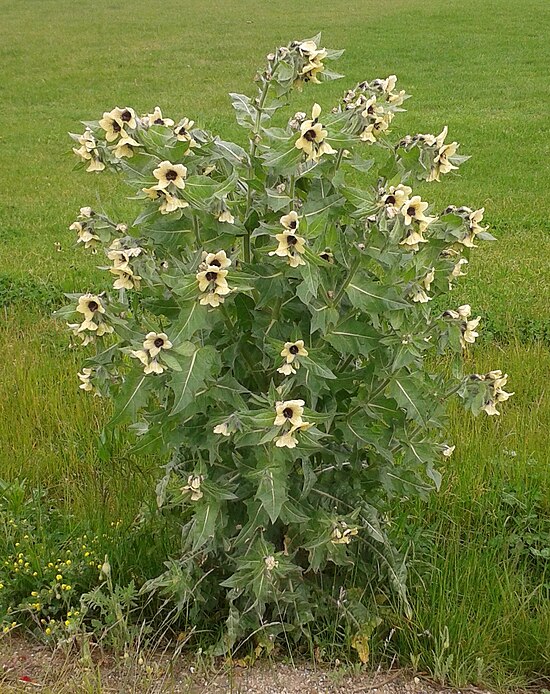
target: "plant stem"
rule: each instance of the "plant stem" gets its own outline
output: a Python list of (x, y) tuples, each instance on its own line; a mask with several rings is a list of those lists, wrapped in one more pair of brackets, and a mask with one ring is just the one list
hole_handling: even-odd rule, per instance
[(359, 267), (361, 260), (360, 256), (357, 256), (353, 262), (351, 266), (347, 276), (344, 281), (344, 282), (334, 298), (333, 305), (337, 305), (354, 276), (356, 272)]
[(195, 239), (197, 246), (197, 248), (201, 249), (201, 243), (199, 225), (197, 216), (194, 214), (192, 217), (192, 222)]
[(289, 207), (289, 211), (290, 211), (294, 208), (295, 186), (295, 175), (291, 175), (289, 181), (289, 196), (290, 200)]
[[(269, 78), (265, 77), (256, 108), (257, 110), (256, 117), (252, 133), (251, 144), (249, 153), (250, 158), (248, 187), (247, 194), (247, 203), (245, 219), (249, 216), (252, 204), (252, 190), (250, 183), (254, 173), (254, 160), (260, 135), (261, 121), (263, 110), (271, 82)], [(248, 229), (246, 235), (243, 240), (244, 244), (244, 259), (247, 264), (251, 259), (251, 233)], [(278, 64), (277, 60), (271, 68), (271, 75), (273, 75)]]

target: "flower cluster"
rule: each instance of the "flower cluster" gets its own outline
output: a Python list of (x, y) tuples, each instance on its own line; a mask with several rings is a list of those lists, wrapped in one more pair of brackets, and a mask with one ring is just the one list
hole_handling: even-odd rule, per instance
[(327, 56), (327, 51), (323, 48), (319, 48), (314, 40), (305, 40), (307, 41), (297, 42), (292, 45), (296, 53), (303, 61), (298, 68), (298, 73), (294, 82), (296, 88), (301, 89), (304, 84), (311, 82), (316, 84), (320, 83), (319, 76), (325, 69), (323, 61)]
[(451, 213), (461, 217), (464, 221), (464, 227), (457, 241), (467, 248), (473, 248), (477, 247), (474, 243), (476, 236), (487, 231), (488, 227), (482, 227), (480, 224), (483, 219), (484, 211), (484, 207), (474, 211), (471, 208), (464, 206), (458, 208), (454, 206), (449, 206), (444, 213)]
[(321, 108), (318, 103), (313, 105), (312, 112), (312, 118), (302, 122), (300, 126), (300, 135), (295, 144), (296, 148), (302, 150), (306, 157), (307, 161), (314, 161), (318, 162), (324, 154), (335, 154), (336, 150), (332, 148), (326, 140), (328, 132), (318, 120), (321, 113)]
[(73, 152), (83, 161), (88, 163), (86, 171), (91, 172), (99, 172), (105, 170), (105, 165), (101, 160), (97, 140), (90, 129), (87, 127), (82, 135), (70, 134), (73, 139), (81, 146), (77, 148), (73, 148)]
[(203, 492), (201, 490), (201, 485), (204, 480), (204, 476), (191, 474), (188, 478), (187, 484), (180, 490), (185, 494), (189, 493), (191, 501), (196, 501), (200, 500), (203, 496)]
[(269, 252), (270, 257), (274, 255), (288, 258), (288, 264), (292, 267), (297, 267), (301, 265), (305, 265), (305, 260), (301, 257), (305, 250), (305, 238), (299, 236), (295, 233), (299, 226), (298, 214), (294, 211), (291, 212), (281, 217), (280, 222), (284, 229), (282, 233), (274, 235), (278, 242), (278, 246), (276, 250)]
[(180, 197), (180, 193), (185, 187), (185, 179), (187, 175), (187, 168), (182, 164), (173, 164), (169, 161), (165, 160), (152, 172), (158, 183), (150, 187), (146, 187), (142, 189), (149, 199), (159, 201), (159, 211), (163, 214), (168, 214), (187, 207), (190, 204)]
[(69, 230), (78, 232), (77, 243), (84, 243), (85, 248), (95, 250), (96, 246), (100, 243), (100, 238), (95, 232), (95, 227), (94, 220), (95, 214), (91, 207), (81, 207), (78, 219), (69, 226)]
[(508, 379), (508, 374), (503, 374), (501, 370), (493, 370), (479, 377), (488, 385), (488, 396), (482, 408), (490, 416), (501, 414), (495, 407), (498, 403), (507, 401), (514, 393), (505, 392), (504, 388)]
[(382, 134), (389, 133), (389, 127), (397, 111), (403, 111), (400, 107), (407, 96), (404, 91), (394, 92), (397, 80), (394, 74), (383, 80), (375, 80), (371, 83), (365, 81), (360, 83), (353, 89), (347, 91), (343, 97), (342, 106), (344, 110), (353, 112), (357, 122), (356, 131), (363, 142), (376, 143)]
[(132, 135), (137, 128), (138, 123), (135, 112), (130, 108), (122, 108), (116, 107), (109, 112), (105, 112), (102, 119), (99, 120), (99, 125), (105, 132), (105, 138), (108, 143), (113, 143), (112, 150), (114, 157), (118, 159), (125, 158), (131, 158), (134, 154), (134, 148), (142, 146)]
[(113, 265), (109, 270), (116, 278), (113, 284), (113, 289), (139, 290), (141, 278), (131, 266), (131, 260), (141, 255), (142, 251), (141, 247), (137, 246), (132, 238), (122, 239), (116, 238), (110, 246), (107, 252), (108, 259), (113, 261)]
[(331, 536), (331, 542), (334, 544), (350, 544), (352, 537), (358, 535), (358, 527), (349, 527), (345, 521), (340, 521), (333, 529)]
[(413, 293), (412, 298), (413, 302), (426, 303), (432, 299), (427, 293), (431, 290), (431, 285), (435, 278), (435, 268), (432, 267), (431, 269), (425, 276), (421, 281), (415, 292)]
[(91, 380), (93, 375), (93, 369), (91, 368), (85, 367), (82, 369), (82, 373), (77, 373), (78, 377), (81, 382), (79, 388), (86, 392), (91, 392), (95, 395), (100, 395), (96, 388), (94, 386)]
[(396, 224), (401, 226), (403, 239), (398, 243), (408, 250), (417, 252), (420, 248), (419, 244), (428, 242), (423, 235), (430, 224), (436, 221), (437, 217), (425, 215), (429, 204), (421, 199), (420, 195), (412, 195), (412, 187), (402, 184), (396, 186), (390, 186), (386, 189), (382, 187), (378, 192), (378, 207), (391, 223), (392, 230)]
[(74, 335), (80, 337), (84, 346), (94, 341), (96, 336), (101, 337), (107, 334), (113, 333), (113, 326), (108, 323), (105, 318), (105, 308), (99, 296), (88, 293), (79, 298), (76, 311), (84, 315), (82, 323), (69, 323), (68, 326), (72, 331)]
[(444, 144), (448, 133), (448, 129), (446, 125), (440, 134), (436, 136), (429, 134), (419, 134), (412, 136), (407, 136), (400, 142), (400, 146), (408, 152), (416, 146), (421, 152), (420, 159), (425, 170), (424, 178), (429, 182), (434, 181), (440, 181), (440, 176), (458, 169), (458, 164), (463, 161), (463, 157), (456, 156), (459, 145), (456, 141), (449, 144)]
[(172, 344), (164, 332), (159, 333), (151, 331), (147, 334), (143, 343), (143, 349), (137, 350), (131, 350), (131, 355), (139, 360), (144, 365), (144, 374), (162, 374), (165, 370), (165, 365), (158, 360), (162, 357), (162, 352), (172, 348)]
[(196, 274), (196, 278), (198, 282), (198, 287), (201, 294), (199, 301), (203, 305), (208, 305), (215, 308), (225, 301), (225, 296), (231, 292), (226, 279), (231, 262), (223, 249), (215, 253), (202, 252), (202, 261)]
[(460, 341), (462, 348), (466, 348), (467, 344), (473, 344), (479, 335), (476, 331), (481, 320), (481, 316), (469, 321), (471, 314), (471, 309), (470, 305), (466, 304), (459, 307), (456, 311), (451, 309), (444, 312), (442, 317), (458, 321), (460, 329)]
[(298, 442), (295, 436), (296, 432), (305, 431), (314, 425), (302, 419), (305, 402), (299, 398), (298, 400), (280, 401), (275, 404), (276, 416), (274, 422), (274, 426), (281, 428), (282, 435), (276, 438), (275, 445), (280, 448), (284, 447), (295, 448)]

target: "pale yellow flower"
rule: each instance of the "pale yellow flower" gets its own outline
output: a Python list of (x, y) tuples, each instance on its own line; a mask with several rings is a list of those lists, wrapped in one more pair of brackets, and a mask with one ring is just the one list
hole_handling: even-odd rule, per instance
[(86, 224), (79, 221), (76, 221), (69, 226), (69, 230), (78, 232), (77, 243), (85, 243), (85, 249), (92, 248), (100, 242), (100, 238), (95, 234), (94, 229)]
[(268, 252), (270, 256), (275, 255), (279, 257), (287, 257), (289, 265), (292, 267), (297, 267), (300, 265), (306, 265), (300, 254), (305, 253), (305, 239), (302, 237), (294, 235), (290, 230), (285, 230), (282, 234), (275, 234), (275, 238), (278, 242), (278, 246), (276, 250)]
[(496, 408), (494, 400), (490, 400), (485, 403), (485, 404), (481, 409), (486, 412), (489, 416), (500, 415), (500, 413)]
[(475, 331), (478, 326), (482, 316), (478, 316), (478, 317), (472, 320), (465, 321), (465, 324), (461, 328), (462, 335), (461, 336), (461, 344), (464, 349), (467, 344), (473, 344), (479, 335), (479, 333)]
[[(293, 375), (297, 373), (296, 368), (291, 364), (285, 362), (282, 366), (277, 369), (277, 373), (278, 372), (286, 376)], [(298, 363), (296, 363), (296, 367), (300, 367)]]
[(288, 230), (294, 231), (298, 229), (299, 225), (299, 220), (297, 212), (292, 211), (285, 215), (280, 218), (280, 222), (283, 227)]
[(363, 110), (361, 114), (363, 118), (376, 118), (385, 111), (382, 106), (377, 104), (377, 100), (376, 95), (373, 95), (360, 104), (363, 106)]
[(318, 121), (319, 116), (321, 112), (321, 108), (318, 104), (314, 104), (312, 111), (312, 119), (304, 121), (300, 127), (300, 136), (295, 143), (295, 147), (302, 150), (307, 156), (307, 160), (319, 161), (323, 154), (335, 154), (336, 152), (325, 140), (327, 132)]
[(141, 277), (135, 274), (129, 266), (124, 267), (115, 267), (108, 269), (111, 273), (119, 277), (114, 281), (113, 286), (114, 289), (127, 289), (125, 290), (139, 289)]
[(144, 366), (148, 366), (149, 362), (149, 356), (147, 352), (143, 350), (132, 350), (131, 355), (139, 360)]
[(468, 260), (464, 258), (460, 258), (454, 266), (452, 272), (451, 270), (451, 275), (453, 278), (457, 278), (461, 276), (465, 276), (467, 274), (463, 272), (462, 271), (462, 267), (468, 264)]
[(432, 300), (432, 297), (429, 297), (425, 290), (422, 288), (418, 288), (415, 292), (412, 297), (412, 301), (420, 303), (426, 303)]
[(401, 106), (405, 100), (406, 94), (405, 90), (399, 90), (401, 91), (391, 94), (389, 94), (387, 98), (388, 103), (395, 107)]
[(275, 557), (271, 555), (264, 557), (264, 563), (267, 570), (267, 571), (271, 571), (278, 567), (279, 563), (275, 558)]
[(321, 59), (325, 58), (327, 54), (326, 49), (318, 48), (316, 43), (312, 40), (306, 40), (308, 41), (303, 41), (298, 44), (297, 49), (301, 55), (309, 59), (313, 58), (317, 58)]
[(297, 357), (302, 356), (308, 356), (308, 352), (305, 348), (303, 340), (298, 340), (294, 342), (286, 342), (283, 349), (280, 354), (283, 358), (284, 356), (287, 364), (291, 364)]
[(88, 293), (81, 296), (78, 301), (76, 311), (83, 314), (86, 321), (92, 321), (96, 315), (105, 313), (105, 309), (100, 298), (96, 295)]
[(90, 129), (87, 128), (85, 132), (80, 136), (76, 136), (78, 142), (81, 146), (78, 148), (73, 148), (73, 152), (85, 161), (89, 161), (89, 164), (86, 170), (88, 172), (98, 172), (105, 169), (105, 164), (99, 159), (99, 155), (97, 147), (97, 143)]
[(275, 406), (276, 412), (276, 417), (274, 421), (274, 426), (281, 426), (289, 422), (293, 427), (297, 427), (303, 424), (302, 416), (305, 402), (300, 399), (296, 400), (284, 401), (277, 402)]
[(386, 114), (385, 116), (376, 118), (374, 122), (366, 126), (359, 136), (362, 141), (371, 143), (375, 143), (380, 135), (384, 132), (388, 130), (390, 118), (387, 117), (391, 114)]
[(158, 375), (162, 374), (165, 370), (164, 366), (155, 359), (151, 359), (144, 369), (144, 373), (148, 375), (149, 374), (153, 373)]
[(442, 451), (442, 455), (447, 458), (449, 458), (453, 453), (456, 448), (455, 444), (451, 446), (445, 444), (443, 449)]
[(293, 426), (291, 428), (289, 431), (280, 436), (275, 439), (275, 445), (280, 448), (285, 447), (290, 448), (294, 448), (298, 445), (298, 440), (295, 436), (296, 432), (303, 431), (308, 429), (314, 425), (308, 422), (302, 421), (301, 423)]
[(196, 275), (199, 285), (199, 291), (204, 292), (211, 290), (223, 296), (229, 293), (229, 290), (226, 278), (228, 271), (212, 265), (205, 270), (199, 271)]
[(196, 501), (200, 500), (203, 496), (203, 492), (201, 490), (201, 485), (204, 480), (204, 475), (189, 475), (188, 478), (187, 485), (184, 486), (181, 491), (185, 493), (190, 493), (191, 497), (191, 501)]
[(171, 184), (180, 189), (185, 189), (185, 179), (187, 175), (187, 168), (181, 164), (173, 164), (165, 159), (152, 173), (159, 182), (155, 187), (160, 190), (166, 188)]
[(190, 120), (187, 118), (183, 118), (174, 129), (174, 133), (176, 136), (178, 141), (185, 141), (189, 142), (189, 147), (193, 147), (197, 144), (196, 142), (190, 133), (190, 131), (194, 124), (194, 121)]
[(234, 224), (235, 219), (228, 208), (226, 206), (218, 215), (218, 221), (224, 223)]
[(231, 260), (227, 256), (225, 250), (221, 250), (216, 253), (211, 253), (203, 252), (202, 257), (202, 262), (207, 266), (213, 266), (222, 269), (226, 269), (232, 265)]
[(103, 118), (99, 120), (99, 125), (105, 132), (105, 139), (109, 142), (113, 142), (118, 139), (123, 131), (123, 126), (119, 119), (113, 115), (115, 111), (119, 111), (121, 109), (113, 109), (113, 111), (104, 113)]
[(204, 259), (208, 258), (213, 262), (210, 264), (202, 263), (201, 267), (206, 268), (198, 271), (196, 277), (198, 281), (199, 290), (202, 294), (199, 300), (202, 305), (209, 305), (213, 307), (217, 307), (224, 302), (224, 297), (230, 293), (231, 289), (228, 285), (226, 278), (228, 271), (222, 268), (222, 264), (228, 267), (231, 262), (226, 256), (224, 251), (221, 251), (216, 254), (207, 254)]
[(81, 330), (82, 325), (78, 323), (67, 323), (67, 327), (72, 331), (73, 335), (79, 337), (82, 341), (82, 346), (84, 347), (91, 343), (95, 342), (95, 333), (91, 332), (86, 333)]
[(395, 216), (404, 205), (408, 202), (410, 194), (413, 192), (411, 187), (401, 184), (397, 185), (399, 186), (390, 186), (388, 192), (381, 197), (381, 202), (385, 207), (387, 215), (391, 218)]
[(220, 434), (224, 436), (229, 437), (231, 432), (229, 430), (227, 422), (224, 422), (224, 423), (217, 425), (213, 428), (213, 433)]
[(339, 525), (334, 528), (331, 537), (331, 542), (334, 544), (350, 544), (352, 537), (358, 535), (358, 527), (348, 527), (346, 523), (342, 521)]
[(381, 80), (380, 86), (383, 92), (387, 94), (391, 94), (395, 88), (397, 81), (397, 75), (390, 75), (385, 80)]
[(106, 334), (110, 334), (114, 332), (114, 326), (110, 325), (103, 320), (98, 324), (98, 326), (96, 331), (96, 335), (100, 337)]
[(461, 319), (467, 319), (470, 317), (471, 313), (471, 307), (469, 304), (465, 304), (458, 307), (457, 311), (458, 315)]
[(483, 220), (484, 208), (481, 208), (477, 210), (468, 212), (468, 231), (460, 241), (465, 247), (474, 248), (476, 247), (474, 243), (476, 237), (478, 233), (486, 231), (489, 227), (483, 227), (479, 224)]
[(401, 213), (404, 218), (404, 222), (406, 226), (411, 225), (414, 220), (420, 223), (423, 230), (436, 219), (432, 217), (426, 217), (424, 213), (430, 204), (421, 200), (420, 196), (416, 195), (406, 202), (401, 209)]
[(421, 230), (409, 229), (406, 236), (399, 244), (400, 245), (408, 246), (412, 251), (419, 251), (419, 243), (427, 243), (427, 239), (423, 238)]
[(316, 57), (305, 64), (301, 71), (300, 71), (298, 79), (296, 81), (298, 85), (302, 81), (306, 83), (311, 82), (317, 84), (321, 83), (317, 76), (324, 71), (325, 67), (323, 63)]
[(144, 350), (148, 351), (149, 355), (153, 358), (157, 356), (162, 350), (167, 350), (172, 348), (172, 344), (165, 333), (148, 332), (145, 340), (143, 343)]
[(172, 119), (163, 117), (162, 112), (159, 106), (156, 106), (153, 113), (145, 115), (141, 120), (148, 126), (158, 125), (162, 126), (171, 127), (174, 125), (174, 121)]
[(178, 210), (179, 209), (183, 209), (189, 207), (189, 203), (176, 196), (172, 195), (164, 189), (161, 193), (161, 197), (162, 199), (159, 208), (160, 214), (169, 214)]
[(435, 144), (438, 148), (437, 153), (434, 159), (434, 165), (427, 178), (426, 181), (440, 180), (440, 174), (445, 174), (453, 170), (459, 169), (450, 163), (449, 158), (455, 155), (459, 144), (456, 142), (446, 145), (444, 143), (448, 130), (446, 125), (443, 130), (435, 139)]
[(298, 441), (293, 434), (292, 430), (275, 439), (275, 445), (280, 448), (284, 447), (291, 448), (296, 448)]
[(202, 305), (208, 305), (214, 308), (218, 307), (220, 304), (224, 303), (224, 297), (213, 292), (203, 294), (200, 298), (198, 302)]
[(124, 132), (121, 138), (113, 149), (113, 153), (116, 158), (130, 158), (134, 156), (134, 152), (133, 148), (142, 146), (138, 142), (129, 135)]
[(77, 373), (78, 377), (81, 382), (79, 388), (87, 392), (93, 391), (94, 387), (90, 380), (92, 373), (92, 368), (83, 368), (82, 373)]

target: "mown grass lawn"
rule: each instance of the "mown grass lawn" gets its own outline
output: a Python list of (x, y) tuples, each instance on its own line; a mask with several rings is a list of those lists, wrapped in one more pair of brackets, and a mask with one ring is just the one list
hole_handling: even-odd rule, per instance
[[(61, 293), (101, 288), (106, 276), (95, 269), (97, 260), (74, 248), (73, 234), (67, 228), (81, 205), (96, 203), (95, 183), (103, 206), (117, 219), (131, 219), (132, 206), (124, 201), (125, 191), (111, 178), (74, 173), (67, 131), (80, 132), (79, 121), (93, 118), (116, 105), (131, 105), (143, 113), (157, 105), (176, 120), (184, 114), (228, 137), (236, 137), (227, 91), (247, 91), (255, 69), (272, 46), (323, 31), (326, 45), (347, 48), (339, 67), (350, 83), (396, 72), (401, 87), (414, 96), (394, 128), (403, 132), (438, 132), (444, 124), (472, 159), (461, 168), (461, 177), (447, 177), (424, 193), (436, 204), (483, 206), (498, 242), (480, 247), (456, 301), (468, 300), (483, 317), (485, 338), (472, 354), (472, 370), (502, 367), (509, 372), (514, 397), (499, 420), (472, 420), (459, 411), (453, 412), (450, 435), (458, 450), (447, 466), (443, 491), (427, 503), (401, 506), (395, 512), (395, 524), (410, 523), (416, 559), (411, 575), (414, 623), (398, 622), (393, 644), (403, 664), (411, 664), (456, 681), (521, 682), (550, 671), (550, 573), (547, 559), (530, 551), (550, 548), (550, 408), (547, 382), (550, 371), (550, 270), (548, 84), (550, 5), (544, 0), (492, 0), (483, 4), (473, 0), (339, 0), (310, 3), (195, 0), (135, 1), (128, 7), (106, 0), (77, 5), (67, 0), (29, 0), (17, 3), (0, 0), (0, 79), (0, 307), (0, 478), (24, 477), (48, 487), (75, 515), (102, 524), (120, 516), (130, 522), (143, 498), (153, 495), (156, 462), (137, 465), (122, 455), (107, 463), (97, 456), (96, 436), (103, 414), (100, 404), (85, 399), (75, 386), (79, 355), (69, 351), (65, 334), (48, 319)], [(337, 82), (298, 95), (295, 106), (305, 110), (314, 99), (327, 108), (345, 86)]]

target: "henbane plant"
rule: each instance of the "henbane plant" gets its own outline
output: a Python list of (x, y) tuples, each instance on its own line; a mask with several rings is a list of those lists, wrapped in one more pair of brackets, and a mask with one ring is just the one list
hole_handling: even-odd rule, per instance
[(72, 304), (58, 312), (90, 353), (80, 376), (82, 390), (113, 399), (114, 412), (108, 428), (130, 425), (134, 451), (155, 454), (166, 470), (157, 487), (158, 506), (178, 517), (183, 529), (180, 555), (167, 558), (167, 573), (145, 584), (173, 602), (191, 623), (207, 612), (224, 624), (218, 650), (224, 652), (248, 635), (273, 639), (283, 632), (298, 641), (312, 622), (336, 613), (353, 641), (367, 622), (371, 591), (392, 589), (408, 611), (404, 562), (392, 545), (386, 513), (390, 500), (425, 494), (440, 484), (439, 464), (454, 450), (444, 435), (446, 402), (458, 395), (471, 413), (499, 414), (496, 406), (508, 398), (503, 373), (463, 374), (463, 352), (475, 341), (480, 318), (452, 300), (452, 287), (464, 273), (475, 241), (493, 239), (482, 225), (483, 209), (450, 206), (435, 212), (414, 189), (454, 171), (468, 158), (457, 154), (457, 142), (446, 144), (447, 127), (441, 133), (392, 136), (407, 93), (396, 89), (396, 76), (359, 83), (328, 110), (313, 102), (309, 113), (283, 114), (293, 91), (341, 77), (327, 68), (342, 52), (321, 48), (319, 36), (276, 49), (256, 78), (256, 95), (230, 94), (237, 121), (249, 138), (246, 148), (205, 131), (186, 116), (176, 124), (157, 109), (141, 118), (130, 107), (112, 109), (98, 121), (87, 122), (74, 150), (88, 172), (110, 171), (124, 178), (143, 208), (130, 227), (86, 206), (72, 226), (85, 248), (105, 254), (114, 284), (111, 290), (72, 296)]

